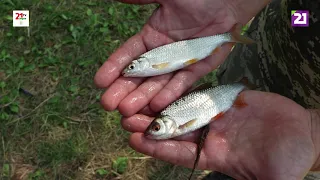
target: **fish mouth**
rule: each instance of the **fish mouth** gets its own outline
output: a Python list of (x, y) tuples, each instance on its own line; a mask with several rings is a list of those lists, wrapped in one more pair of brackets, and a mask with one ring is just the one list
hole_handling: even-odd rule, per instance
[(153, 139), (153, 134), (151, 132), (152, 122), (147, 128), (144, 133), (144, 137), (148, 138), (149, 139)]
[(145, 137), (149, 139), (153, 139), (153, 135), (148, 131), (144, 132), (144, 137)]
[(127, 77), (128, 75), (128, 71), (126, 69), (122, 71), (121, 74), (122, 76)]
[(122, 71), (121, 74), (123, 77), (134, 77), (135, 74), (131, 72), (126, 69)]

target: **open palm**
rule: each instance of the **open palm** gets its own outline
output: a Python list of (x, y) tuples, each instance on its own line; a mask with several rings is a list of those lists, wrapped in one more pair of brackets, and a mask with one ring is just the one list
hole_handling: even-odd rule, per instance
[(156, 2), (161, 4), (160, 8), (156, 9), (141, 32), (132, 37), (113, 53), (98, 71), (95, 77), (95, 82), (98, 87), (108, 89), (101, 98), (101, 102), (104, 108), (109, 111), (117, 109), (125, 116), (131, 116), (139, 111), (142, 112), (158, 111), (165, 107), (170, 103), (175, 100), (191, 87), (193, 83), (213, 70), (222, 63), (230, 51), (232, 44), (227, 44), (221, 48), (220, 52), (205, 59), (182, 70), (176, 72), (149, 78), (125, 78), (121, 76), (121, 71), (135, 58), (145, 52), (156, 47), (178, 40), (211, 35), (227, 32), (237, 23), (244, 24), (259, 10), (248, 11), (246, 14), (242, 13), (241, 19), (237, 18), (239, 13), (235, 9), (235, 5), (233, 0), (200, 0), (196, 1), (192, 0), (175, 1), (155, 0), (122, 0), (122, 2), (143, 4)]
[[(311, 122), (310, 113), (302, 107), (291, 100), (277, 94), (255, 91), (245, 91), (241, 93), (248, 106), (239, 109), (235, 108), (230, 109), (222, 118), (217, 120), (210, 125), (210, 130), (206, 139), (197, 168), (202, 169), (216, 170), (224, 173), (237, 179), (255, 179), (266, 180), (275, 179), (279, 180), (286, 179), (303, 179), (313, 164), (316, 160), (316, 154), (310, 131)], [(143, 133), (152, 119), (152, 117), (137, 114), (129, 118), (123, 118), (122, 123), (123, 127), (129, 131), (134, 132), (131, 136), (130, 141), (131, 147), (140, 152), (168, 162), (187, 167), (192, 168), (196, 155), (196, 145), (195, 141), (198, 137), (199, 131), (170, 140), (150, 140), (144, 137)]]
[[(157, 141), (144, 138), (143, 133), (152, 119), (147, 114), (151, 116), (158, 112), (177, 99), (191, 87), (193, 83), (220, 65), (231, 50), (231, 44), (224, 45), (218, 53), (177, 72), (149, 78), (125, 78), (121, 76), (121, 71), (135, 58), (145, 52), (156, 47), (178, 40), (211, 35), (227, 32), (237, 23), (245, 24), (271, 0), (256, 1), (222, 0), (185, 0), (181, 1), (165, 0), (123, 0), (121, 2), (142, 4), (157, 3), (162, 4), (153, 14), (141, 32), (132, 37), (111, 55), (95, 75), (95, 83), (99, 87), (108, 89), (101, 98), (101, 102), (104, 108), (109, 111), (118, 109), (123, 116), (122, 125), (126, 130), (134, 132), (130, 139), (131, 146), (138, 151), (169, 162), (191, 168), (195, 159), (196, 143), (194, 143), (198, 136), (200, 130), (172, 140)], [(201, 153), (201, 157), (197, 168), (215, 170), (219, 171), (239, 179), (278, 179), (276, 180), (302, 178), (312, 166), (316, 156), (310, 132), (310, 115), (306, 110), (289, 99), (275, 94), (252, 91), (246, 91), (242, 93), (248, 106), (240, 109), (233, 108), (220, 119), (210, 125), (210, 131)]]

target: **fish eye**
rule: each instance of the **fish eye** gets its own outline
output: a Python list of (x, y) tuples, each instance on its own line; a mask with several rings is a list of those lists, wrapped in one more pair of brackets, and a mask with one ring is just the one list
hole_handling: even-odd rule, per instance
[(159, 131), (160, 129), (160, 124), (156, 123), (156, 124), (152, 126), (152, 130), (155, 131)]
[(134, 69), (135, 65), (134, 67), (134, 64), (130, 64), (132, 65), (128, 65), (130, 66), (128, 67), (130, 70)]

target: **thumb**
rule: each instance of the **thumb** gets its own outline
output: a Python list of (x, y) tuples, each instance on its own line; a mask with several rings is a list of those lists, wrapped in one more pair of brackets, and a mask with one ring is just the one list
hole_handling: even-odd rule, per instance
[(132, 4), (148, 4), (155, 3), (158, 1), (156, 0), (116, 0), (123, 3)]

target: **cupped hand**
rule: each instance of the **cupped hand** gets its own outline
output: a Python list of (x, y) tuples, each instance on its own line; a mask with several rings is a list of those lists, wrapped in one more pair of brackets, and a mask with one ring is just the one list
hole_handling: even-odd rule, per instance
[(250, 4), (254, 8), (242, 8), (245, 4), (238, 5), (239, 0), (187, 0), (179, 1), (157, 0), (123, 0), (121, 2), (142, 4), (153, 3), (157, 3), (161, 4), (160, 8), (156, 9), (142, 30), (142, 31), (132, 37), (113, 53), (98, 71), (95, 77), (95, 84), (101, 88), (108, 88), (101, 98), (101, 103), (106, 110), (110, 111), (118, 109), (123, 116), (131, 116), (138, 112), (155, 112), (160, 110), (175, 100), (191, 87), (193, 83), (213, 70), (224, 60), (232, 48), (232, 44), (225, 44), (218, 53), (188, 67), (179, 71), (159, 76), (147, 78), (125, 78), (121, 76), (121, 71), (136, 57), (147, 51), (162, 45), (178, 40), (211, 35), (227, 32), (237, 23), (244, 24), (250, 20), (263, 6), (263, 1), (255, 1)]
[[(197, 169), (205, 169), (219, 171), (240, 180), (243, 179), (251, 179), (268, 180), (275, 179), (279, 180), (288, 179), (292, 180), (299, 179), (301, 180), (312, 167), (318, 157), (311, 135), (311, 119), (310, 112), (291, 100), (276, 94), (249, 90), (244, 91), (240, 94), (248, 106), (241, 108), (233, 107), (221, 118), (210, 124), (210, 129), (203, 148), (201, 154)], [(164, 161), (191, 168), (195, 160), (196, 145), (195, 141), (198, 137), (199, 133), (191, 133), (175, 139), (167, 140), (151, 140), (144, 137), (143, 133), (153, 118), (141, 114), (137, 114), (131, 117), (122, 119), (122, 124), (125, 129), (134, 133), (130, 136), (130, 145), (137, 151)]]

